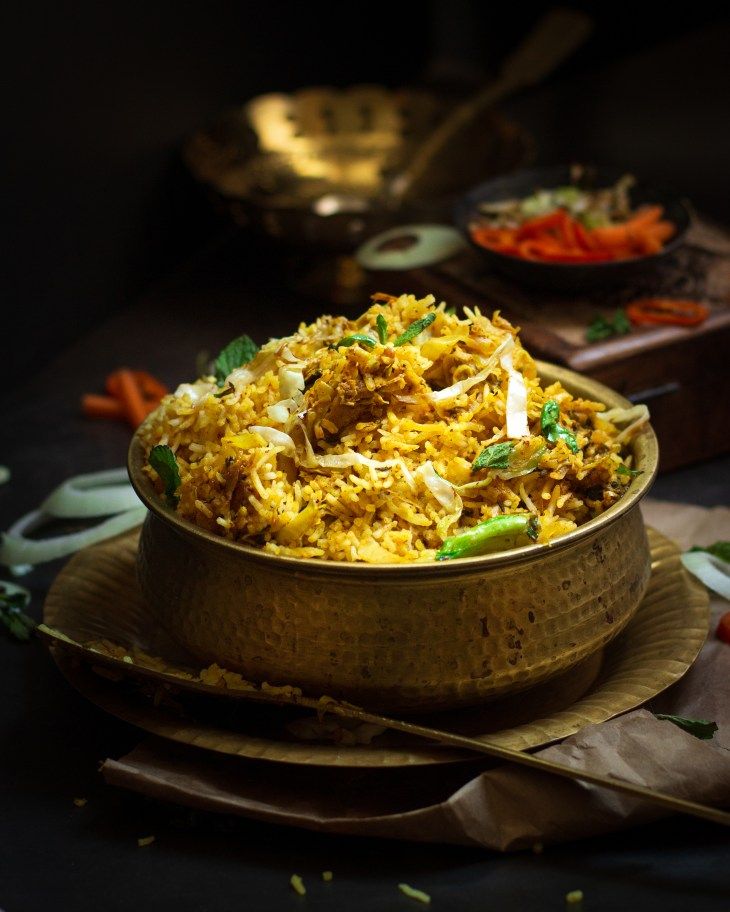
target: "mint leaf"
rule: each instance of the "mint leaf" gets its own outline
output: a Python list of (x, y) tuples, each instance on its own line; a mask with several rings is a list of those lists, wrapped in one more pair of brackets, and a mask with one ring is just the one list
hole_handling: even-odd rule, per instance
[(622, 463), (616, 468), (616, 472), (618, 475), (629, 476), (633, 478), (643, 474), (643, 470), (632, 469)]
[(543, 406), (541, 414), (541, 428), (542, 434), (549, 442), (556, 443), (562, 439), (573, 453), (577, 453), (579, 449), (575, 435), (566, 428), (559, 424), (559, 406), (556, 400), (548, 400)]
[(177, 506), (179, 498), (176, 492), (181, 483), (179, 470), (175, 455), (168, 445), (157, 445), (150, 451), (148, 463), (156, 472), (164, 484), (164, 495), (169, 505), (173, 508)]
[(436, 313), (429, 313), (410, 324), (407, 328), (393, 343), (396, 348), (408, 343), (418, 336), (422, 331), (433, 323), (436, 317)]
[(631, 331), (631, 324), (624, 310), (620, 309), (615, 312), (613, 318), (607, 318), (603, 316), (596, 317), (586, 330), (586, 340), (591, 343), (615, 336), (627, 334)]
[(730, 541), (718, 541), (708, 547), (694, 546), (688, 550), (692, 552), (702, 551), (709, 553), (718, 558), (729, 563), (730, 563)]
[(231, 341), (218, 355), (214, 363), (214, 370), (217, 383), (219, 387), (223, 385), (228, 375), (234, 370), (246, 364), (253, 359), (259, 350), (259, 346), (248, 336), (244, 334)]
[(653, 713), (657, 719), (671, 722), (683, 730), (702, 740), (711, 740), (718, 729), (717, 724), (713, 721), (691, 719), (669, 714)]
[(473, 462), (472, 467), (472, 472), (487, 468), (507, 469), (509, 465), (509, 460), (515, 445), (513, 442), (504, 442), (492, 445), (484, 449)]

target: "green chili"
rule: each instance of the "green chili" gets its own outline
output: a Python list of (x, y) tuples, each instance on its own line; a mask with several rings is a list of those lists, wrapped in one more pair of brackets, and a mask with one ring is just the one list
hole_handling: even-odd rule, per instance
[(512, 545), (512, 540), (517, 536), (525, 536), (534, 541), (538, 538), (539, 526), (536, 516), (523, 514), (505, 514), (488, 519), (465, 531), (446, 539), (436, 555), (438, 561), (483, 554), (492, 551), (503, 550)]

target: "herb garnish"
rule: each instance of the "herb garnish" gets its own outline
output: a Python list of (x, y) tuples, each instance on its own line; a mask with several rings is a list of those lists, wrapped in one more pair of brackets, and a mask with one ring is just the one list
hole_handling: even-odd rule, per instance
[(356, 333), (342, 338), (340, 341), (331, 346), (332, 349), (336, 349), (340, 347), (349, 347), (356, 344), (360, 344), (370, 348), (374, 347), (376, 343), (370, 336), (364, 334)]
[(377, 330), (380, 343), (384, 345), (386, 344), (388, 335), (388, 325), (386, 319), (382, 314), (378, 314), (376, 320)]
[(618, 309), (612, 318), (607, 318), (601, 315), (597, 316), (587, 328), (585, 336), (587, 341), (591, 343), (615, 336), (627, 334), (631, 331), (631, 323), (623, 309)]
[(683, 730), (702, 740), (711, 740), (718, 729), (717, 725), (714, 721), (690, 719), (674, 715), (658, 713), (653, 713), (657, 719), (671, 722)]
[(514, 442), (502, 442), (490, 446), (482, 450), (472, 464), (472, 472), (487, 468), (493, 468), (504, 469), (508, 468), (510, 457), (515, 446)]
[(549, 442), (556, 443), (560, 440), (564, 441), (573, 453), (578, 453), (579, 447), (575, 435), (566, 428), (559, 424), (559, 406), (556, 400), (550, 400), (546, 401), (541, 412), (541, 428), (542, 434)]
[(629, 476), (633, 478), (643, 474), (643, 470), (632, 469), (622, 463), (616, 469), (616, 474), (625, 476)]
[(394, 346), (398, 347), (408, 343), (418, 336), (421, 332), (433, 323), (436, 318), (436, 314), (431, 312), (410, 324), (404, 332), (395, 339)]
[(12, 637), (22, 642), (28, 642), (34, 629), (37, 625), (23, 610), (29, 602), (29, 597), (24, 590), (10, 591), (7, 585), (0, 583), (0, 622)]
[(706, 552), (724, 561), (730, 563), (730, 541), (718, 541), (713, 544), (706, 547), (700, 546), (694, 546), (688, 550), (691, 552)]
[(259, 347), (249, 336), (244, 334), (231, 341), (218, 355), (214, 363), (214, 370), (217, 383), (219, 387), (223, 385), (227, 376), (234, 370), (250, 362), (259, 351)]
[(175, 455), (170, 447), (166, 445), (156, 445), (149, 453), (149, 464), (157, 473), (164, 485), (164, 495), (169, 505), (173, 507), (177, 506), (179, 498), (176, 492), (181, 483), (180, 474)]

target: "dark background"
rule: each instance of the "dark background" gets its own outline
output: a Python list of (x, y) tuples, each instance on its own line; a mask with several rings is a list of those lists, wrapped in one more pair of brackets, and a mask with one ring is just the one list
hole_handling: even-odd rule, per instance
[[(484, 79), (548, 4), (494, 4), (467, 0), (369, 4), (295, 3), (84, 2), (16, 5), (5, 29), (5, 201), (7, 273), (3, 322), (21, 342), (7, 348), (0, 362), (0, 377), (12, 378), (46, 362), (63, 347), (201, 247), (221, 226), (179, 162), (180, 141), (222, 109), (263, 92), (316, 84), (344, 85), (365, 81), (396, 85), (422, 82), (471, 88)], [(594, 36), (549, 83), (507, 103), (506, 109), (536, 134), (539, 162), (579, 159), (614, 163), (686, 194), (707, 214), (730, 221), (730, 183), (724, 177), (730, 155), (730, 123), (728, 119), (730, 14), (718, 12), (719, 4), (695, 3), (657, 7), (661, 14), (638, 19), (646, 4), (582, 5), (597, 21)]]

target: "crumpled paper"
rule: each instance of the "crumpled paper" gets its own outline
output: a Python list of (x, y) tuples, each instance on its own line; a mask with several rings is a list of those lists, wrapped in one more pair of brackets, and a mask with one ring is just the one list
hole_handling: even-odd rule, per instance
[[(667, 815), (663, 809), (613, 791), (506, 764), (494, 765), (480, 759), (468, 764), (400, 769), (362, 770), (286, 766), (218, 755), (151, 737), (120, 760), (107, 759), (102, 768), (107, 782), (154, 797), (202, 809), (235, 814), (326, 832), (478, 846), (505, 851), (606, 833)], [(654, 711), (717, 721), (719, 729), (712, 741), (702, 741), (641, 708), (602, 724), (589, 726), (559, 744), (540, 751), (538, 755), (578, 768), (588, 769), (709, 805), (730, 805), (730, 647), (713, 637), (718, 617), (730, 606), (718, 597), (712, 601), (713, 617), (710, 636), (693, 667), (680, 682), (652, 701)], [(645, 521), (684, 547), (730, 538), (730, 509), (711, 509), (649, 501), (644, 506)]]

